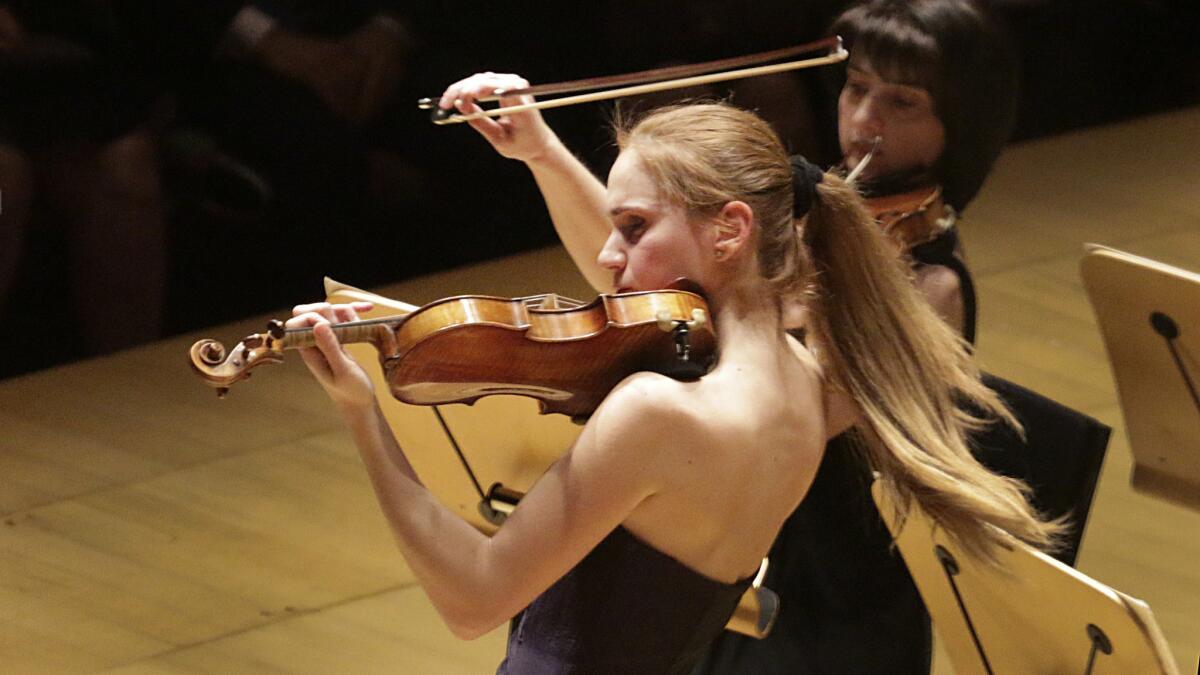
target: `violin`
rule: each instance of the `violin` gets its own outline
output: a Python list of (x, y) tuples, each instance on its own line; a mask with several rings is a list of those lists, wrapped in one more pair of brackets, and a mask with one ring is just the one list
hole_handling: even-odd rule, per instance
[(904, 192), (865, 197), (865, 202), (868, 210), (883, 230), (905, 251), (934, 240), (953, 225), (955, 221), (953, 209), (943, 202), (941, 185), (926, 185)]
[(955, 210), (943, 201), (942, 188), (927, 169), (919, 168), (903, 171), (880, 180), (858, 183), (857, 178), (872, 160), (882, 141), (882, 137), (876, 136), (870, 149), (854, 168), (847, 172), (845, 180), (857, 186), (868, 211), (887, 235), (906, 253), (918, 246), (932, 241), (955, 224), (956, 218)]
[[(402, 402), (419, 405), (470, 404), (484, 396), (507, 394), (537, 398), (541, 414), (560, 413), (576, 418), (586, 418), (622, 378), (645, 369), (689, 380), (702, 375), (715, 351), (715, 337), (705, 300), (694, 283), (682, 280), (667, 290), (603, 295), (586, 304), (551, 294), (511, 299), (482, 296), (458, 296), (435, 301), (407, 314), (332, 325), (341, 343), (370, 342), (377, 350), (391, 394)], [(259, 365), (283, 361), (283, 351), (316, 345), (312, 328), (286, 329), (280, 321), (271, 321), (266, 333), (249, 335), (231, 350), (212, 338), (195, 342), (188, 353), (194, 372), (222, 395)]]

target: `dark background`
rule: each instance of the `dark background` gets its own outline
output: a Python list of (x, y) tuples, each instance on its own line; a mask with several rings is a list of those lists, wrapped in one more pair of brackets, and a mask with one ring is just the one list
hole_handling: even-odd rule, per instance
[[(745, 3), (610, 0), (590, 3), (436, 2), (388, 7), (405, 17), (415, 41), (404, 77), (384, 113), (370, 125), (350, 129), (328, 116), (301, 86), (248, 69), (201, 59), (212, 45), (174, 40), (150, 14), (135, 29), (151, 35), (132, 80), (171, 97), (175, 110), (164, 133), (163, 168), (169, 199), (170, 268), (165, 334), (184, 332), (322, 297), (321, 279), (325, 274), (359, 286), (374, 286), (557, 242), (532, 179), (521, 164), (501, 158), (467, 126), (434, 127), (412, 103), (479, 69), (520, 73), (536, 84), (758, 52), (815, 40), (846, 3), (827, 0)], [(1200, 103), (1200, 3), (1190, 0), (998, 0), (990, 3), (1008, 25), (1020, 54), (1023, 81), (1016, 141)], [(60, 236), (50, 230), (32, 233), (0, 335), (0, 377), (15, 375), (87, 355), (73, 332), (69, 312), (57, 310), (68, 293)], [(758, 109), (777, 126), (793, 149), (830, 164), (836, 160), (833, 107), (839, 71), (795, 73), (766, 85), (681, 93), (724, 96)], [(611, 103), (547, 111), (546, 119), (600, 176), (614, 157), (607, 132)], [(198, 178), (181, 169), (178, 147), (198, 138), (268, 179), (274, 194), (269, 203), (247, 208), (237, 178), (215, 171)], [(223, 20), (217, 6), (201, 3), (167, 19), (207, 39)], [(389, 157), (391, 189), (367, 190), (365, 155)], [(44, 114), (23, 107), (9, 86), (9, 114)], [(176, 11), (171, 3), (155, 3), (158, 16)], [(23, 85), (40, 92), (46, 81), (35, 79)], [(210, 207), (213, 202), (234, 206), (231, 213)], [(88, 84), (77, 82), (80, 106)], [(624, 104), (652, 106), (661, 99)], [(189, 14), (211, 12), (202, 22)]]

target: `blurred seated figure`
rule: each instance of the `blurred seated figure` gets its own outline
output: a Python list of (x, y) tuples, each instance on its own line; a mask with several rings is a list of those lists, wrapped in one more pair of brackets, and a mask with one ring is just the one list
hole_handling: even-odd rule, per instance
[[(414, 44), (408, 20), (386, 3), (368, 0), (335, 3), (321, 0), (282, 0), (243, 3), (207, 25), (218, 28), (204, 62), (179, 89), (179, 105), (171, 147), (175, 160), (182, 158), (190, 171), (197, 157), (206, 168), (197, 188), (206, 192), (191, 202), (202, 207), (179, 213), (177, 228), (191, 255), (181, 261), (181, 276), (206, 286), (182, 298), (174, 321), (186, 327), (261, 310), (295, 296), (295, 287), (328, 274), (342, 274), (366, 285), (381, 280), (371, 266), (382, 262), (362, 256), (383, 210), (391, 222), (420, 194), (421, 174), (379, 142), (377, 128), (407, 75), (406, 62)], [(238, 285), (249, 283), (269, 290), (246, 299), (225, 287), (235, 275)], [(289, 254), (287, 268), (269, 262), (282, 259), (281, 248)]]
[[(163, 144), (172, 190), (183, 206), (223, 223), (267, 225), (273, 208), (321, 194), (319, 204), (328, 204), (335, 190), (339, 207), (356, 208), (365, 179), (361, 129), (378, 116), (400, 79), (411, 39), (404, 21), (381, 9), (371, 14), (372, 3), (251, 2), (231, 3), (210, 12), (207, 31), (201, 31), (195, 62), (186, 81), (180, 83), (181, 109)], [(297, 211), (311, 213), (313, 204), (307, 203)]]
[(405, 71), (407, 54), (412, 45), (412, 38), (403, 19), (378, 2), (318, 2), (298, 0), (293, 2), (251, 3), (240, 10), (231, 22), (225, 40), (225, 54), (246, 56), (272, 72), (300, 83), (316, 94), (332, 113), (355, 126), (361, 126), (377, 116)]
[(247, 162), (271, 182), (283, 202), (301, 202), (305, 211), (334, 211), (359, 208), (370, 191), (372, 174), (379, 160), (373, 151), (373, 128), (406, 75), (406, 63), (414, 41), (404, 19), (382, 3), (368, 0), (339, 3), (311, 0), (247, 3), (231, 18), (208, 67), (182, 91), (181, 119), (213, 134), (219, 146)]
[[(205, 324), (221, 319), (202, 303), (222, 301), (226, 289), (205, 288), (206, 279), (231, 279), (243, 263), (279, 257), (278, 247), (307, 234), (325, 241), (339, 239), (367, 200), (376, 164), (385, 169), (388, 198), (409, 181), (398, 163), (373, 158), (362, 139), (403, 75), (403, 59), (411, 40), (401, 19), (379, 3), (305, 0), (253, 3), (237, 0), (182, 4), (150, 0), (46, 2), (21, 0), (0, 3), (0, 82), (6, 94), (0, 102), (0, 315), (17, 322), (7, 345), (48, 316), (59, 322), (56, 344), (13, 345), (20, 356), (0, 374), (8, 375), (87, 354), (103, 353), (152, 339), (175, 327), (194, 296), (203, 296), (190, 319)], [(270, 212), (260, 237), (219, 227), (223, 222), (241, 226)], [(333, 270), (297, 267), (291, 280)], [(275, 286), (290, 298), (287, 280), (274, 276)], [(57, 298), (52, 307), (34, 306), (47, 295)], [(231, 307), (237, 314), (258, 310), (261, 306)], [(324, 252), (333, 255), (346, 247), (331, 246)], [(194, 254), (210, 245), (211, 256)]]
[[(71, 317), (65, 331), (76, 343), (53, 347), (61, 352), (105, 353), (158, 337), (162, 327), (166, 266), (164, 201), (158, 168), (155, 124), (161, 103), (155, 85), (141, 76), (133, 66), (132, 46), (117, 16), (103, 3), (47, 3), (27, 1), (0, 4), (0, 84), (6, 94), (0, 99), (0, 316), (7, 319), (18, 280), (43, 287), (49, 268), (69, 285), (70, 302), (39, 300), (36, 315)], [(48, 237), (54, 253), (39, 254), (39, 237)]]

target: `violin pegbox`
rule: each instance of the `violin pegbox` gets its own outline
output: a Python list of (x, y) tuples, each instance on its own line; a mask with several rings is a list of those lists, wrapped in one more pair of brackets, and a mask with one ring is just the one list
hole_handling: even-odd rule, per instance
[(246, 337), (231, 350), (227, 351), (223, 344), (216, 340), (206, 339), (195, 342), (189, 351), (190, 363), (194, 371), (209, 385), (216, 388), (218, 397), (224, 397), (231, 385), (250, 376), (250, 370), (264, 363), (280, 363), (283, 359), (283, 342), (286, 332), (282, 323), (275, 319), (267, 323), (267, 333), (253, 334)]

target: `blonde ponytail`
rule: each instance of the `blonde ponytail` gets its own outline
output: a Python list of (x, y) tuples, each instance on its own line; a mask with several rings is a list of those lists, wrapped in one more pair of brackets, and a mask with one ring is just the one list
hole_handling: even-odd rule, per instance
[(881, 474), (902, 518), (914, 500), (967, 550), (986, 559), (1002, 538), (996, 527), (1036, 546), (1051, 549), (1062, 525), (1044, 520), (1029, 506), (1027, 485), (992, 473), (973, 459), (966, 435), (996, 420), (1020, 427), (998, 396), (980, 382), (978, 369), (962, 341), (945, 325), (911, 283), (903, 264), (850, 185), (835, 176), (809, 175), (801, 184), (810, 207), (799, 221), (794, 217), (793, 167), (771, 127), (752, 113), (719, 102), (675, 106), (654, 111), (629, 128), (616, 129), (620, 148), (637, 147), (642, 166), (653, 176), (663, 196), (698, 216), (713, 215), (728, 201), (741, 201), (752, 207), (759, 227), (757, 249), (760, 273), (781, 301), (801, 301), (809, 308), (810, 332), (835, 385), (844, 387), (863, 411), (858, 431), (869, 465)]
[(818, 195), (807, 215), (797, 222), (798, 235), (813, 267), (810, 300), (813, 331), (824, 361), (859, 406), (863, 416), (857, 432), (870, 466), (879, 472), (901, 519), (914, 500), (963, 547), (986, 560), (994, 546), (1004, 541), (994, 527), (1042, 549), (1054, 549), (1063, 524), (1044, 520), (1030, 507), (1028, 485), (990, 472), (972, 457), (967, 434), (997, 420), (1019, 429), (1019, 424), (996, 394), (981, 383), (979, 371), (964, 342), (941, 319), (910, 282), (906, 267), (867, 212), (852, 187), (830, 173), (817, 186)]

